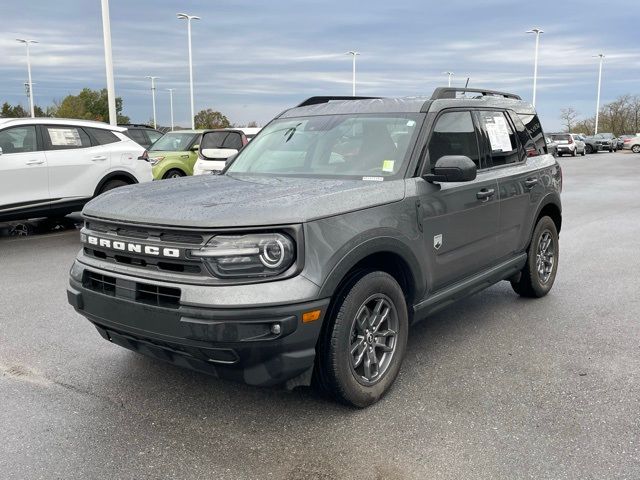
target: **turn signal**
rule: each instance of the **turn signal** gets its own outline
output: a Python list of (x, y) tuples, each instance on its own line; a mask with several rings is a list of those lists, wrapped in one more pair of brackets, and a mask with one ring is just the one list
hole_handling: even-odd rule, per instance
[(315, 310), (303, 313), (302, 318), (303, 323), (309, 323), (317, 320), (320, 318), (321, 310)]

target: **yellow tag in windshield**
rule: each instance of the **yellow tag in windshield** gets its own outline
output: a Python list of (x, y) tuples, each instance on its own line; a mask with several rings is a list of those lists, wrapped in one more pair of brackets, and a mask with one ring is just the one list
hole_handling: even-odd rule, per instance
[(383, 172), (393, 172), (394, 166), (394, 160), (383, 160), (383, 164), (382, 169)]

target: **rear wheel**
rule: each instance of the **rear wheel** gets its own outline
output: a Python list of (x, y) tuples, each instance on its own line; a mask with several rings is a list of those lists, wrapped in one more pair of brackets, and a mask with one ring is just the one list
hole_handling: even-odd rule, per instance
[(175, 178), (179, 178), (185, 176), (184, 172), (178, 169), (170, 169), (163, 177), (163, 179)]
[(593, 152), (593, 147), (590, 145), (586, 145), (585, 150), (586, 148), (586, 153), (588, 154), (592, 154)]
[(511, 281), (512, 289), (521, 296), (537, 298), (545, 296), (551, 289), (555, 280), (558, 266), (559, 250), (558, 235), (556, 225), (550, 217), (544, 216), (538, 222), (535, 228), (527, 254), (527, 260), (517, 279)]
[(129, 183), (123, 180), (115, 179), (114, 180), (110, 180), (106, 182), (100, 190), (98, 194), (100, 194), (104, 193), (108, 191), (119, 187), (128, 185)]
[(389, 389), (397, 376), (405, 353), (408, 329), (408, 313), (404, 294), (400, 286), (392, 276), (384, 272), (374, 271), (361, 277), (339, 296), (332, 318), (328, 318), (329, 323), (320, 341), (316, 363), (316, 382), (324, 391), (345, 404), (362, 408), (377, 402)]
[(633, 153), (640, 153), (640, 145), (633, 145), (631, 150), (632, 150)]

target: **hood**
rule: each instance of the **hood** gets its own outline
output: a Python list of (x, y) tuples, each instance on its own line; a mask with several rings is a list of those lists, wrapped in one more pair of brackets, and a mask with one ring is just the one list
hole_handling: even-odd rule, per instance
[(117, 188), (101, 195), (88, 203), (82, 211), (86, 216), (146, 224), (204, 228), (276, 225), (298, 223), (402, 200), (405, 192), (404, 179), (385, 182), (373, 181), (275, 177), (215, 175), (204, 175), (184, 178), (164, 180)]

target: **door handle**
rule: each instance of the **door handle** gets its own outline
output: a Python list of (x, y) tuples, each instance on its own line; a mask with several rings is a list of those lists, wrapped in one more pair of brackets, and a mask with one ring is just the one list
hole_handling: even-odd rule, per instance
[(35, 160), (30, 160), (26, 162), (26, 165), (36, 165), (43, 164), (44, 162), (44, 160), (38, 159), (33, 159)]
[(530, 178), (527, 178), (524, 183), (525, 187), (530, 188), (534, 187), (538, 182), (538, 179), (534, 177)]
[(487, 200), (491, 197), (493, 197), (495, 193), (495, 189), (482, 189), (476, 193), (476, 197), (481, 200)]
[(107, 157), (105, 156), (95, 156), (90, 159), (93, 161), (103, 161), (107, 160)]
[(189, 155), (181, 155), (180, 158), (187, 159), (189, 158)]

